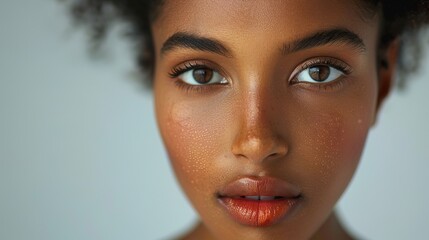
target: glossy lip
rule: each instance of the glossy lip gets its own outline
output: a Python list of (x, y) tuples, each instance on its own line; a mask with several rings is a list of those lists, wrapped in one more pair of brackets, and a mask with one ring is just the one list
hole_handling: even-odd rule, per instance
[[(217, 196), (222, 206), (234, 220), (244, 225), (256, 227), (261, 227), (273, 225), (286, 217), (292, 213), (294, 209), (298, 206), (302, 197), (299, 188), (287, 182), (280, 179), (269, 177), (242, 177), (228, 184), (219, 192)], [(257, 200), (244, 197), (248, 196), (263, 196), (262, 199)]]

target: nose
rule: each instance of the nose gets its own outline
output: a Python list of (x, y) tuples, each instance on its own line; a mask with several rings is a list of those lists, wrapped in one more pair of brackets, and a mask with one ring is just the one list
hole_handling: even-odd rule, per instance
[(274, 110), (275, 104), (280, 104), (276, 100), (269, 96), (258, 93), (248, 92), (246, 96), (241, 98), (240, 107), (240, 111), (237, 112), (237, 119), (239, 123), (239, 127), (236, 133), (232, 146), (232, 153), (238, 158), (244, 158), (257, 163), (261, 163), (273, 159), (279, 159), (285, 156), (288, 151), (288, 145), (287, 143), (279, 131), (280, 126), (275, 123), (280, 121), (276, 118), (281, 118), (281, 114)]

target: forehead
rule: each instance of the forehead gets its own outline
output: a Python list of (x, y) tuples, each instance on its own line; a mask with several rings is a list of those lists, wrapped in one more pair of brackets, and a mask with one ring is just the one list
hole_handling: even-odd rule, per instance
[[(159, 50), (162, 43), (173, 34), (177, 32), (186, 32), (219, 39), (227, 43), (233, 48), (247, 50), (251, 47), (265, 47), (273, 45), (279, 45), (283, 42), (293, 41), (299, 38), (321, 30), (336, 28), (348, 29), (362, 38), (370, 51), (375, 50), (378, 33), (378, 15), (363, 17), (362, 6), (358, 0), (270, 0), (265, 1), (257, 0), (166, 0), (162, 6), (158, 16), (151, 26), (154, 38), (155, 48)], [(242, 42), (246, 42), (245, 47)]]
[(370, 19), (364, 18), (362, 12), (362, 4), (355, 0), (270, 0), (266, 1), (254, 0), (165, 0), (162, 6), (160, 13), (154, 23), (154, 26), (161, 25), (166, 31), (178, 28), (200, 32), (216, 32), (228, 30), (239, 30), (241, 33), (246, 30), (254, 32), (259, 29), (264, 31), (271, 30), (287, 29), (290, 32), (297, 31), (299, 32), (309, 28), (314, 28), (329, 27), (341, 25), (346, 25), (350, 27), (364, 23), (368, 23)]

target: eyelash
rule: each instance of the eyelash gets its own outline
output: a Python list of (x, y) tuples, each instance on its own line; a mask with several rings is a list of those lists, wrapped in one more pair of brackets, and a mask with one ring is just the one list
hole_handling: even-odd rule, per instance
[(169, 74), (170, 77), (172, 78), (176, 78), (181, 75), (181, 74), (190, 70), (196, 69), (199, 68), (210, 68), (207, 64), (203, 63), (199, 63), (195, 61), (190, 61), (192, 62), (187, 62), (182, 66), (174, 67)]
[(334, 58), (322, 57), (323, 58), (318, 58), (309, 60), (307, 61), (299, 67), (300, 69), (299, 73), (300, 72), (310, 67), (320, 65), (324, 65), (336, 68), (336, 69), (341, 71), (345, 74), (350, 74), (352, 70), (349, 66), (340, 60)]
[[(314, 84), (305, 82), (300, 82), (296, 81), (296, 77), (303, 71), (311, 67), (321, 65), (332, 67), (342, 72), (346, 76), (352, 74), (352, 69), (346, 64), (342, 61), (334, 58), (326, 57), (319, 57), (304, 62), (298, 69), (291, 79), (289, 80), (290, 84), (304, 84), (311, 88), (315, 88), (317, 90), (323, 90), (336, 89), (345, 83), (341, 80), (335, 80), (331, 82), (325, 83)], [(213, 71), (217, 71), (217, 69), (213, 67), (209, 63), (196, 61), (191, 61), (183, 64), (183, 65), (172, 68), (172, 69), (168, 74), (172, 79), (176, 79), (178, 77), (182, 74), (193, 69), (204, 68), (212, 69)], [(179, 79), (175, 81), (176, 86), (183, 90), (187, 92), (202, 92), (208, 89), (207, 85), (189, 85)], [(218, 86), (220, 85), (213, 84), (211, 87)]]
[[(214, 71), (218, 71), (216, 67), (212, 67), (213, 64), (206, 62), (194, 61), (196, 60), (188, 62), (187, 62), (180, 66), (174, 67), (168, 75), (173, 79), (175, 79), (185, 72), (195, 69), (202, 68), (206, 68), (210, 69)], [(179, 79), (175, 81), (175, 85), (181, 90), (183, 90), (186, 92), (193, 92), (200, 93), (204, 91), (210, 89), (205, 85), (190, 85), (185, 83)], [(220, 86), (220, 85), (213, 84), (211, 87)]]
[(310, 88), (313, 88), (317, 90), (333, 90), (341, 87), (344, 82), (343, 80), (335, 80), (331, 82), (314, 84), (306, 82), (298, 82), (296, 79), (299, 74), (303, 71), (311, 67), (316, 66), (321, 66), (319, 65), (325, 66), (332, 67), (342, 72), (346, 77), (352, 73), (352, 68), (348, 65), (342, 61), (334, 58), (328, 57), (320, 57), (318, 58), (314, 58), (310, 60), (305, 61), (302, 65), (298, 67), (299, 70), (293, 72), (296, 72), (290, 80), (289, 79), (290, 84), (303, 84)]

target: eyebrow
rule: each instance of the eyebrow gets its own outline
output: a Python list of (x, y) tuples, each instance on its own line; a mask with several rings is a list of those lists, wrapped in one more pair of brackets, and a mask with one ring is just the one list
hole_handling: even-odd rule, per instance
[[(335, 28), (320, 31), (309, 35), (289, 43), (284, 43), (281, 48), (282, 55), (285, 55), (302, 50), (330, 44), (341, 43), (351, 46), (361, 52), (366, 52), (366, 47), (362, 39), (356, 33), (344, 28)], [(185, 48), (215, 53), (226, 57), (230, 57), (232, 56), (231, 52), (221, 41), (211, 38), (199, 36), (195, 34), (183, 32), (177, 32), (168, 38), (164, 43), (161, 49), (161, 54), (163, 55), (177, 48)]]
[(298, 40), (288, 43), (283, 44), (282, 49), (281, 47), (282, 54), (286, 55), (290, 53), (319, 46), (338, 43), (342, 43), (350, 46), (356, 49), (361, 52), (366, 52), (366, 47), (362, 39), (355, 33), (347, 29), (343, 28), (335, 28), (333, 29), (329, 29), (317, 32)]
[(161, 54), (165, 54), (170, 51), (177, 48), (187, 48), (202, 51), (212, 52), (213, 53), (228, 57), (231, 57), (231, 51), (226, 47), (219, 41), (215, 39), (205, 37), (197, 36), (197, 35), (184, 32), (177, 32), (167, 39), (164, 43), (161, 49)]

